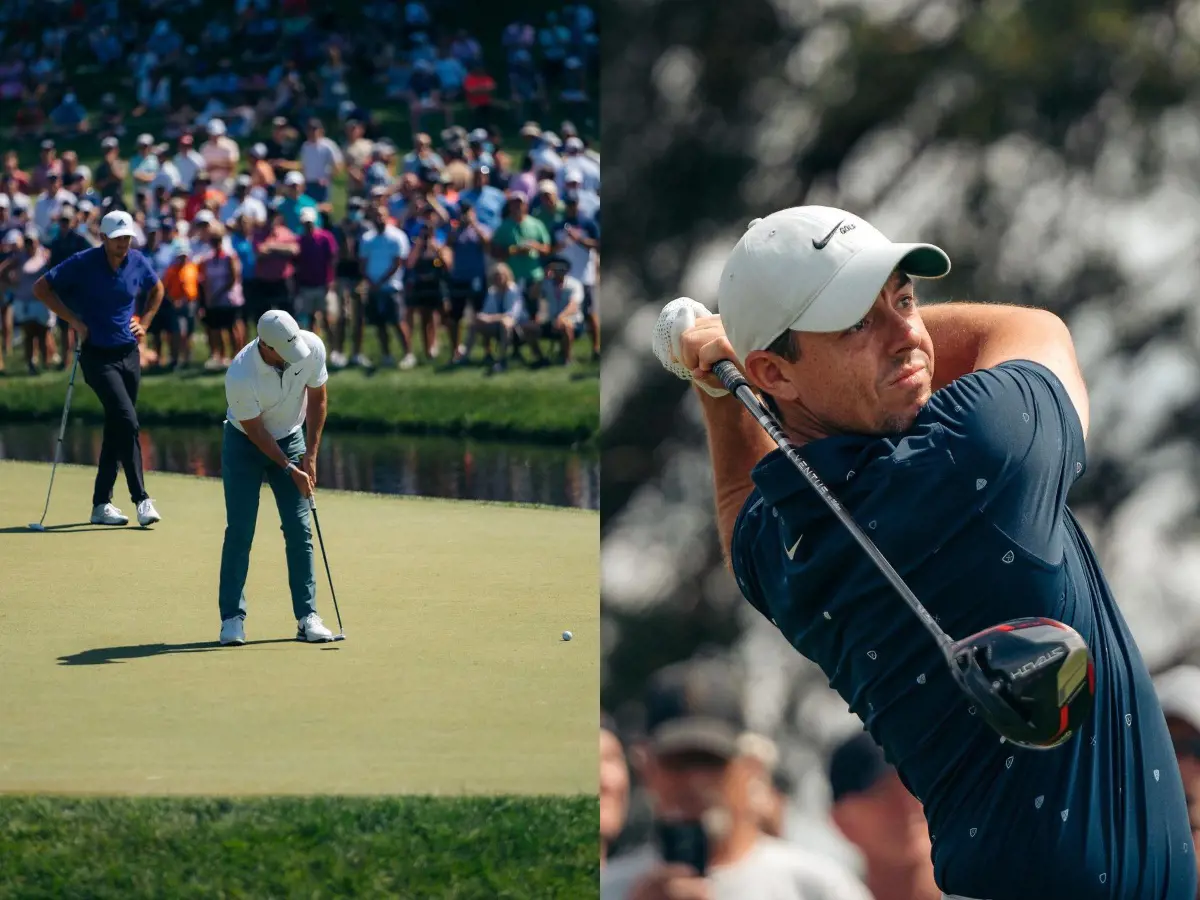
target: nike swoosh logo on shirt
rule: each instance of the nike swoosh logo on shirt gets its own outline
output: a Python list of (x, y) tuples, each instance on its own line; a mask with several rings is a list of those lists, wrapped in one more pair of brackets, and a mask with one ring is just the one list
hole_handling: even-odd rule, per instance
[(820, 250), (824, 249), (831, 239), (841, 226), (844, 220), (840, 220), (827, 235), (819, 242), (814, 238), (812, 242), (815, 249)]
[(802, 534), (793, 545), (786, 552), (789, 560), (793, 560), (796, 551), (803, 538)]

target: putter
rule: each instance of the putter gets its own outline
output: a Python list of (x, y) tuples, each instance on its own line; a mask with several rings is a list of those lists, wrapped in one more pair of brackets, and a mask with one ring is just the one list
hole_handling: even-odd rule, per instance
[(74, 383), (79, 362), (79, 349), (77, 346), (70, 376), (67, 393), (62, 415), (50, 481), (42, 517), (37, 523), (31, 523), (27, 526), (31, 531), (40, 532), (45, 532), (44, 521), (46, 517), (56, 469), (61, 456), (61, 450), (72, 397)]
[(896, 571), (792, 445), (773, 416), (731, 361), (717, 362), (713, 370), (728, 391), (737, 397), (809, 483), (935, 639), (958, 686), (976, 705), (984, 720), (1006, 741), (1029, 749), (1050, 749), (1067, 741), (1083, 726), (1094, 705), (1095, 685), (1094, 662), (1085, 641), (1074, 629), (1053, 619), (1034, 617), (1009, 620), (954, 642), (941, 628)]
[(339, 632), (333, 636), (333, 641), (341, 641), (346, 639), (335, 594), (330, 570), (317, 515), (315, 496), (310, 495), (308, 499), (309, 506), (316, 529), (332, 597), (339, 626)]

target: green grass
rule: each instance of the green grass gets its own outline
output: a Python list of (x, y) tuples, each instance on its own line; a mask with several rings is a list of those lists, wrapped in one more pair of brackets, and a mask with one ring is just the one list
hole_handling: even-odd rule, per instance
[[(575, 795), (596, 793), (596, 706), (599, 689), (598, 515), (585, 510), (555, 510), (319, 490), (320, 522), (348, 640), (322, 646), (296, 642), (278, 515), (268, 487), (263, 489), (246, 593), (248, 645), (228, 649), (217, 644), (219, 563), (225, 523), (220, 481), (150, 471), (146, 484), (164, 518), (154, 528), (87, 526), (93, 468), (59, 465), (44, 534), (26, 528), (41, 515), (51, 466), (0, 461), (0, 632), (6, 636), (2, 668), (6, 705), (0, 736), (0, 793), (207, 796), (352, 795)], [(315, 549), (318, 613), (337, 627), (319, 551)], [(128, 509), (122, 482), (116, 500)]]
[(339, 798), (248, 800), (63, 799), (43, 797), (0, 799), (0, 897), (43, 898), (260, 898), (264, 897), (513, 898), (585, 898), (598, 896), (597, 798), (395, 798), (366, 800)]
[[(582, 445), (594, 443), (599, 427), (599, 365), (590, 360), (532, 371), (515, 362), (505, 374), (488, 378), (478, 366), (450, 371), (424, 365), (408, 371), (348, 369), (330, 374), (327, 429), (433, 435), (528, 442), (546, 445)], [(140, 421), (146, 424), (202, 425), (220, 423), (225, 415), (224, 372), (206, 373), (194, 361), (204, 359), (203, 341), (198, 341), (191, 368), (176, 373), (144, 374), (137, 405)], [(68, 375), (54, 370), (31, 377), (24, 372), (19, 359), (9, 359), (9, 374), (0, 381), (0, 419), (11, 421), (57, 421), (61, 417)], [(97, 398), (78, 373), (71, 408), (72, 420), (102, 422), (102, 410)], [(364, 342), (367, 355), (375, 353), (372, 344)]]

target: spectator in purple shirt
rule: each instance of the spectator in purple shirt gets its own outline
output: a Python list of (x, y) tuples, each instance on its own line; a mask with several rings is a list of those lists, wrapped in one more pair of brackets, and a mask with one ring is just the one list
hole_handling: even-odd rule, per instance
[(338, 245), (332, 233), (316, 225), (317, 212), (315, 208), (308, 207), (301, 210), (299, 214), (302, 229), (299, 239), (299, 254), (295, 261), (296, 298), (295, 303), (296, 318), (301, 328), (319, 334), (324, 333), (326, 342), (330, 341), (339, 316), (339, 299), (335, 284), (336, 264), (338, 260)]

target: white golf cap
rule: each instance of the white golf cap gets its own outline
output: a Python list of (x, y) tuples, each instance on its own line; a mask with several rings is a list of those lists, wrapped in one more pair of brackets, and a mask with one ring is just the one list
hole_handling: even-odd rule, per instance
[(136, 235), (136, 230), (131, 216), (126, 212), (117, 210), (108, 213), (101, 219), (100, 230), (105, 237), (116, 238), (127, 236), (132, 237)]
[(193, 218), (193, 221), (197, 224), (210, 224), (215, 221), (215, 217), (211, 210), (206, 209), (202, 209), (197, 212)]
[(298, 185), (303, 186), (306, 182), (304, 175), (300, 172), (294, 170), (287, 173), (284, 179), (285, 185)]
[(207, 124), (207, 131), (210, 136), (223, 136), (226, 132), (226, 128), (224, 122), (218, 118), (214, 118)]
[(1178, 718), (1200, 732), (1200, 668), (1189, 665), (1182, 665), (1167, 671), (1156, 680), (1155, 684), (1161, 706), (1165, 716)]
[(786, 209), (752, 221), (726, 261), (719, 284), (717, 306), (724, 328), (739, 360), (744, 360), (751, 351), (765, 349), (787, 331), (836, 332), (851, 328), (868, 312), (893, 270), (899, 269), (913, 277), (939, 278), (950, 272), (950, 260), (942, 249), (927, 243), (893, 243), (873, 226), (856, 215), (831, 207), (807, 206)]
[(302, 223), (316, 223), (318, 217), (317, 210), (313, 207), (303, 207), (299, 213), (299, 221)]
[(300, 335), (300, 329), (295, 319), (283, 310), (269, 310), (260, 317), (257, 326), (259, 341), (277, 353), (289, 364), (296, 364), (309, 356), (311, 350)]

